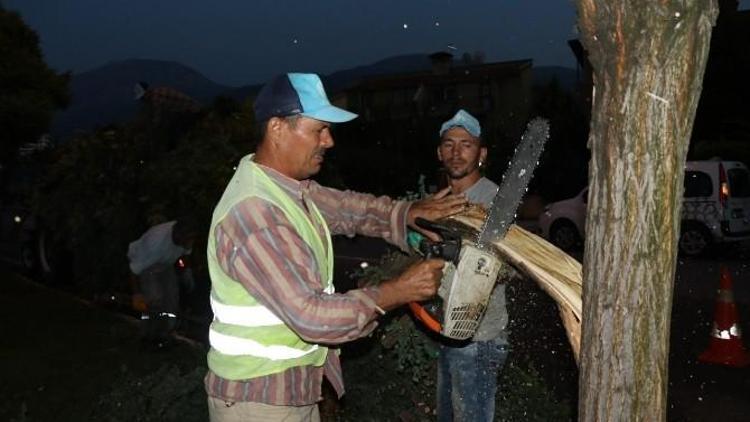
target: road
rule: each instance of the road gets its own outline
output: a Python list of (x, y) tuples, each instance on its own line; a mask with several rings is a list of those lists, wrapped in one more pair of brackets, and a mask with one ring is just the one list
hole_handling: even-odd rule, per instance
[[(749, 264), (750, 248), (747, 244), (737, 248), (725, 248), (716, 252), (714, 258), (680, 259), (676, 272), (670, 343), (669, 384), (669, 419), (676, 421), (748, 421), (750, 417), (750, 367), (740, 369), (698, 362), (697, 357), (707, 349), (714, 316), (720, 274), (719, 265), (726, 265), (732, 277), (734, 298), (739, 314), (739, 325), (747, 333), (750, 329), (750, 269)], [(746, 335), (743, 342), (747, 351), (749, 342)]]

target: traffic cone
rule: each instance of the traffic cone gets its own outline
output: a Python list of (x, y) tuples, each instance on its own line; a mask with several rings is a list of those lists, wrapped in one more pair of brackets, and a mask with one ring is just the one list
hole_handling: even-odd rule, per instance
[(708, 349), (698, 357), (701, 362), (720, 364), (736, 367), (742, 367), (750, 364), (750, 358), (744, 348), (738, 318), (737, 310), (733, 298), (731, 274), (725, 265), (720, 266), (720, 287), (718, 291), (714, 320)]

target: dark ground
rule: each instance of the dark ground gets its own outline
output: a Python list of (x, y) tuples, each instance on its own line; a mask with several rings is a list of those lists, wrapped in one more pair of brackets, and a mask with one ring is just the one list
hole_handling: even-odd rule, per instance
[(716, 293), (719, 282), (719, 262), (726, 264), (732, 274), (734, 299), (739, 313), (739, 324), (745, 335), (743, 341), (746, 350), (750, 350), (747, 333), (750, 328), (750, 269), (748, 265), (750, 246), (746, 244), (739, 248), (726, 247), (716, 251), (714, 258), (690, 259), (680, 259), (676, 278), (670, 341), (668, 416), (672, 421), (750, 421), (750, 367), (734, 368), (698, 362), (697, 357), (707, 349), (714, 315)]
[[(80, 300), (66, 293), (37, 284), (0, 267), (0, 319), (2, 323), (0, 334), (0, 421), (82, 421), (101, 420), (92, 415), (100, 397), (111, 390), (117, 380), (152, 373), (168, 363), (185, 369), (192, 368), (205, 359), (203, 348), (187, 341), (176, 341), (169, 350), (152, 351), (141, 346), (138, 326), (134, 318), (114, 313)], [(113, 401), (108, 406), (121, 405)]]
[[(204, 365), (204, 346), (179, 339), (169, 351), (155, 351), (141, 347), (136, 319), (103, 309), (67, 294), (29, 281), (0, 267), (0, 314), (2, 321), (0, 340), (0, 421), (68, 421), (107, 420), (96, 417), (107, 406), (122, 405), (114, 402), (102, 404), (100, 399), (118, 397), (109, 392), (121, 379), (142, 377), (161, 372), (165, 365), (174, 365), (183, 372)], [(670, 351), (668, 421), (748, 421), (750, 413), (750, 368), (737, 369), (699, 363), (696, 358), (707, 347), (719, 277), (717, 258), (680, 260), (675, 285)], [(530, 283), (515, 281), (508, 289), (513, 348), (508, 365), (534, 368), (557, 400), (575, 411), (577, 390), (577, 372), (551, 300)], [(407, 375), (394, 373), (378, 349), (364, 346), (376, 339), (366, 339), (362, 344), (343, 351), (348, 389), (347, 397), (332, 411), (338, 420), (428, 420), (432, 418), (432, 385), (413, 384)], [(740, 324), (747, 332), (750, 322), (750, 270), (747, 266), (748, 247), (719, 251), (732, 272), (735, 298), (740, 314)], [(383, 245), (359, 241), (338, 240), (338, 251), (344, 251), (337, 263), (341, 275), (382, 249)], [(194, 389), (191, 393), (199, 415), (205, 411), (200, 391)], [(503, 391), (507, 399), (517, 401), (525, 399), (514, 395), (514, 391)], [(197, 334), (201, 331), (199, 322), (191, 327)], [(135, 400), (128, 392), (122, 401)], [(385, 413), (371, 413), (373, 409), (383, 409)]]

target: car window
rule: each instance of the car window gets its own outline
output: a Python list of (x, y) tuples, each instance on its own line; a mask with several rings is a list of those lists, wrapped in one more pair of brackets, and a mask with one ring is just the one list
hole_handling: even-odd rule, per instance
[(711, 196), (713, 192), (713, 187), (710, 176), (704, 172), (696, 171), (686, 171), (684, 182), (684, 198), (699, 197), (704, 197)]
[(731, 169), (727, 171), (730, 188), (731, 196), (734, 197), (741, 197), (743, 198), (750, 197), (750, 181), (748, 175), (748, 171), (744, 169)]

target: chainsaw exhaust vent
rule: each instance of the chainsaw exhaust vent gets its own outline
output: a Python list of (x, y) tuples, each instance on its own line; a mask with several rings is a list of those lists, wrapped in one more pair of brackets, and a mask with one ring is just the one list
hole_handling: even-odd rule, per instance
[(453, 324), (451, 326), (445, 325), (446, 336), (456, 339), (466, 339), (472, 337), (478, 328), (480, 322), (485, 310), (485, 306), (478, 304), (467, 304), (448, 310), (449, 316), (447, 320)]

